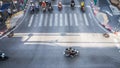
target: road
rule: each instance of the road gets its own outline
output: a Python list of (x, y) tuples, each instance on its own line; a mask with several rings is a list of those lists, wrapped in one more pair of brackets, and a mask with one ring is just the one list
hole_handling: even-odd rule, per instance
[[(74, 8), (74, 10), (72, 9), (65, 3), (65, 6), (64, 6), (62, 11), (58, 11), (56, 4), (54, 4), (54, 11), (51, 13), (48, 12), (44, 13), (40, 11), (40, 12), (36, 14), (32, 14), (28, 15), (21, 25), (13, 32), (15, 32), (13, 37), (12, 38), (8, 38), (6, 37), (1, 40), (0, 41), (0, 50), (3, 50), (9, 57), (8, 61), (4, 61), (0, 62), (0, 68), (48, 68), (119, 68), (120, 66), (120, 57), (119, 47), (120, 47), (119, 43), (119, 38), (117, 38), (112, 34), (111, 33), (109, 38), (105, 38), (103, 35), (106, 31), (99, 25), (93, 16), (91, 12), (91, 9), (89, 5), (90, 4), (86, 5), (86, 12), (84, 13), (81, 12), (79, 6)], [(68, 47), (71, 46), (76, 49), (80, 52), (79, 55), (74, 58), (68, 58), (63, 55), (64, 49)], [(78, 4), (77, 0), (76, 1)]]

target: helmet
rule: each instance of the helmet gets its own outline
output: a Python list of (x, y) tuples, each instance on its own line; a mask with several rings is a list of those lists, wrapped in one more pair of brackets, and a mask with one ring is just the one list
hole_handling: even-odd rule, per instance
[(83, 7), (84, 6), (84, 2), (81, 2), (81, 6)]

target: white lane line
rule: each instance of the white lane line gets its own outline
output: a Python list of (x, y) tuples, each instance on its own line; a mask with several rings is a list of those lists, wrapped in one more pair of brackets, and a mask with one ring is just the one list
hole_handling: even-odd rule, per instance
[(120, 45), (118, 40), (116, 39), (114, 39), (115, 45), (116, 45), (118, 49), (120, 49)]
[(55, 22), (54, 26), (58, 26), (58, 14), (56, 12), (55, 17)]
[(44, 14), (46, 15), (45, 18), (44, 26), (47, 26), (48, 16), (48, 14)]
[(59, 17), (60, 22), (60, 26), (63, 26), (63, 18), (61, 13), (60, 15), (60, 19)]
[(33, 16), (35, 15), (32, 15), (29, 22), (28, 27), (30, 27), (31, 26), (33, 21)]
[(42, 26), (43, 16), (43, 14), (41, 14), (39, 21), (39, 26)]
[(67, 13), (65, 13), (65, 26), (68, 26), (68, 20)]
[(85, 13), (83, 13), (84, 18), (85, 22), (86, 25), (89, 26), (87, 18)]
[(52, 26), (53, 18), (53, 14), (50, 14), (50, 21), (49, 26), (51, 27)]
[(89, 14), (90, 19), (92, 19), (92, 17), (90, 13)]
[(38, 17), (39, 19), (38, 15), (38, 13), (35, 18), (34, 27), (38, 26), (37, 25), (38, 22), (39, 24), (38, 19), (39, 21)]
[(74, 13), (75, 25), (76, 26), (78, 26), (78, 22), (77, 15), (78, 14)]
[(73, 19), (72, 18), (72, 14), (70, 12), (69, 16), (70, 14), (70, 26), (72, 26)]

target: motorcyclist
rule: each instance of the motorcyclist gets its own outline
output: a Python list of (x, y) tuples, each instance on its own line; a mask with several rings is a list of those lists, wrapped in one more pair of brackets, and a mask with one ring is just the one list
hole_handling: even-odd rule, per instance
[(81, 7), (84, 7), (84, 1), (81, 2)]
[(73, 56), (77, 55), (77, 50), (76, 50), (71, 47), (67, 48), (66, 47), (65, 54), (66, 56), (75, 57)]
[(60, 1), (59, 0), (58, 5), (59, 10), (63, 9), (62, 8), (62, 2)]
[(42, 8), (46, 8), (46, 2), (44, 0), (42, 3)]
[(84, 13), (85, 12), (84, 1), (82, 1), (81, 4), (81, 9)]
[(70, 0), (72, 1), (70, 2), (75, 4), (74, 0)]

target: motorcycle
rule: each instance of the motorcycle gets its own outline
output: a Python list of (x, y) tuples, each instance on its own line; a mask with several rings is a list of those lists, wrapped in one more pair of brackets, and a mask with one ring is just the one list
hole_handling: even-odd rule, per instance
[(0, 59), (1, 61), (6, 60), (8, 59), (8, 55), (7, 57), (6, 54), (4, 52), (0, 52)]
[(42, 8), (43, 12), (46, 12), (46, 8), (44, 7)]
[(72, 57), (72, 58), (78, 55), (79, 51), (78, 51), (74, 49), (66, 49), (63, 54), (67, 57)]
[(81, 6), (81, 11), (84, 12), (85, 12), (85, 7), (83, 6)]
[(61, 10), (62, 10), (62, 2), (58, 2), (58, 9)]
[(85, 9), (84, 2), (82, 2), (80, 3), (81, 7), (81, 11), (85, 12)]
[(53, 11), (53, 7), (51, 6), (49, 6), (48, 9), (49, 12), (52, 12)]
[(71, 7), (74, 7), (75, 5), (75, 3), (71, 3)]

